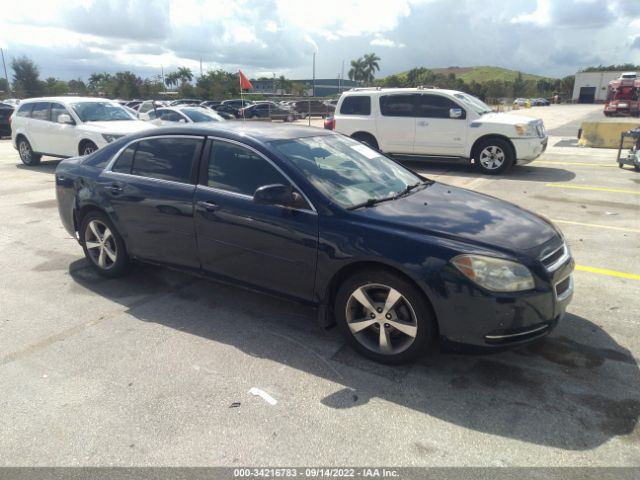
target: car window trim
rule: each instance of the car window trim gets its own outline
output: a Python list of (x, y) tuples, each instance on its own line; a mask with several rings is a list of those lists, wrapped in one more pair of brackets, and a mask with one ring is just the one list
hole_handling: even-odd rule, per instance
[(311, 212), (317, 215), (317, 210), (306, 194), (280, 167), (258, 150), (248, 145), (238, 141), (222, 137), (212, 136), (207, 136), (207, 145), (203, 150), (204, 155), (202, 156), (200, 174), (198, 181), (198, 185), (215, 190), (226, 192), (250, 198), (254, 198), (251, 195), (241, 194), (227, 190), (211, 187), (206, 183), (208, 175), (208, 164), (210, 156), (211, 146), (214, 141), (218, 141), (230, 143), (245, 148), (249, 150), (266, 161), (272, 166), (286, 179), (287, 179), (294, 189), (302, 195), (310, 208), (298, 208), (286, 207), (294, 210)]
[[(200, 165), (202, 158), (202, 154), (205, 149), (202, 144), (206, 143), (207, 137), (200, 135), (188, 135), (170, 134), (168, 135), (158, 135), (134, 139), (128, 142), (120, 149), (114, 155), (103, 170), (103, 173), (107, 173), (117, 175), (123, 175), (151, 180), (155, 180), (163, 182), (169, 182), (175, 184), (196, 186), (198, 183), (198, 173), (200, 170)], [(202, 142), (198, 152), (194, 153), (195, 168), (192, 167), (190, 182), (188, 183), (171, 180), (161, 179), (131, 173), (113, 172), (112, 168), (119, 157), (128, 147), (135, 143), (148, 140), (157, 139), (164, 139), (167, 138), (190, 138), (198, 140)], [(132, 168), (135, 161), (135, 153), (132, 162)], [(138, 149), (136, 144), (136, 154)]]

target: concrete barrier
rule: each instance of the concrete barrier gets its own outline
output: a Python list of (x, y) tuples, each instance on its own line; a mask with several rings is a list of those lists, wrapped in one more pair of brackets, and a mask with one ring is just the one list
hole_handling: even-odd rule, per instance
[[(640, 127), (640, 122), (583, 122), (581, 128), (581, 135), (578, 145), (596, 148), (618, 148), (619, 146), (621, 133), (631, 129)], [(631, 148), (633, 143), (632, 139), (626, 139), (623, 148)]]

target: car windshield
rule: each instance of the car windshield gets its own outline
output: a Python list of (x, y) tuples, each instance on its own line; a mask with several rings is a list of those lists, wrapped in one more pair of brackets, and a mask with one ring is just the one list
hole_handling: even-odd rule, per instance
[(79, 102), (72, 104), (72, 107), (82, 122), (105, 121), (111, 121), (134, 120), (130, 114), (119, 105), (108, 102)]
[(194, 122), (214, 122), (223, 121), (222, 117), (214, 113), (210, 113), (204, 109), (194, 108), (185, 108), (180, 110)]
[(415, 174), (369, 147), (357, 141), (337, 135), (298, 138), (289, 140), (280, 140), (271, 142), (272, 146), (300, 171), (321, 192), (335, 203), (345, 208), (355, 207), (370, 201), (377, 201), (390, 198), (408, 191), (409, 188), (419, 185), (423, 180)]
[(482, 114), (492, 112), (492, 108), (482, 101), (476, 97), (466, 94), (459, 93), (455, 93), (454, 96), (465, 104), (478, 114)]

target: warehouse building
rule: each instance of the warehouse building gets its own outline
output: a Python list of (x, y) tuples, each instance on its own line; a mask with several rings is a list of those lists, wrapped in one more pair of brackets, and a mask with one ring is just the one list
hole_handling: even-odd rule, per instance
[(580, 72), (576, 73), (572, 99), (573, 103), (605, 103), (607, 95), (607, 88), (609, 81), (619, 78), (623, 71), (599, 71), (597, 72)]

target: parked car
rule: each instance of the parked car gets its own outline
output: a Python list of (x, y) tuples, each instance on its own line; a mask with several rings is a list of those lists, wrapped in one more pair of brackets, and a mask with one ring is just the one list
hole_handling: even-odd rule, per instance
[(14, 112), (14, 106), (9, 104), (4, 103), (0, 103), (0, 138), (6, 136), (11, 136), (11, 117)]
[(531, 100), (531, 105), (534, 106), (550, 106), (550, 102), (547, 99), (543, 98), (535, 98)]
[(143, 100), (133, 100), (129, 101), (124, 105), (135, 110), (137, 110), (138, 109), (140, 104), (143, 103)]
[(212, 108), (223, 103), (220, 101), (204, 101), (200, 103), (200, 106), (208, 108)]
[(513, 102), (513, 106), (524, 107), (529, 108), (532, 104), (531, 100), (526, 98), (516, 98)]
[(239, 117), (250, 118), (248, 119), (265, 118), (269, 118), (273, 120), (293, 121), (298, 118), (298, 114), (290, 109), (281, 107), (273, 103), (269, 102), (270, 103), (258, 103), (239, 109)]
[(205, 107), (180, 105), (175, 107), (165, 107), (148, 112), (148, 117), (151, 123), (157, 126), (169, 125), (177, 122), (186, 123), (217, 122), (222, 122), (226, 120), (212, 110), (204, 108)]
[(420, 88), (374, 89), (357, 88), (346, 92), (341, 96), (331, 125), (333, 129), (388, 153), (404, 157), (423, 158), (431, 156), (472, 160), (484, 174), (497, 174), (505, 172), (515, 164), (527, 163), (532, 161), (545, 151), (548, 139), (542, 121), (524, 116), (493, 112), (489, 106), (475, 97), (459, 91), (418, 87)]
[(239, 108), (243, 107), (237, 107), (230, 105), (221, 104), (213, 107), (212, 109), (222, 116), (225, 116), (233, 118), (239, 118)]
[(165, 105), (164, 103), (159, 101), (153, 100), (146, 100), (139, 105), (137, 109), (137, 117), (141, 120), (149, 120), (149, 116), (148, 114), (156, 109), (164, 107)]
[(155, 127), (145, 122), (139, 121), (120, 105), (109, 100), (96, 98), (70, 97), (50, 97), (22, 100), (12, 119), (12, 144), (18, 150), (23, 163), (30, 166), (37, 165), (43, 155), (58, 157), (69, 157), (88, 154), (104, 146), (125, 135)]
[(168, 106), (190, 105), (197, 106), (202, 102), (202, 100), (196, 99), (178, 99), (171, 101)]
[(105, 278), (124, 275), (133, 259), (165, 264), (204, 276), (237, 283), (315, 305), (324, 327), (336, 322), (353, 348), (378, 362), (401, 363), (426, 353), (436, 341), (462, 343), (491, 348), (519, 345), (544, 337), (562, 320), (573, 293), (572, 273), (574, 261), (560, 231), (549, 221), (515, 205), (482, 194), (428, 180), (364, 144), (327, 130), (252, 122), (230, 122), (223, 127), (213, 124), (163, 128), (121, 139), (87, 157), (64, 160), (58, 165), (55, 176), (58, 207), (64, 228), (78, 240), (90, 265)]
[(244, 99), (231, 99), (229, 100), (225, 100), (220, 103), (222, 104), (220, 105), (233, 107), (238, 109), (240, 108), (249, 106), (253, 104), (254, 102)]
[(292, 106), (293, 110), (297, 112), (303, 120), (308, 116), (320, 116), (323, 118), (326, 116), (330, 115), (335, 111), (335, 107), (316, 100), (305, 100), (294, 102)]

